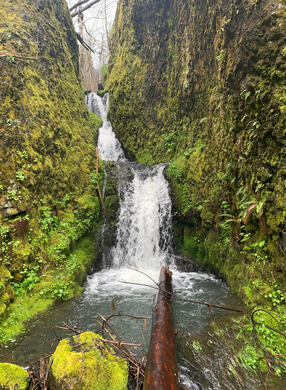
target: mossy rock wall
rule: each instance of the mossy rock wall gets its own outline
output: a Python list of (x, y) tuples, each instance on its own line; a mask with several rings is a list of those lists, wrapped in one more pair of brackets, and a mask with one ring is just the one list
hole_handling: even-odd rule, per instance
[[(120, 0), (112, 36), (109, 68), (110, 116), (113, 126), (125, 149), (140, 162), (151, 163), (171, 161), (168, 172), (172, 185), (176, 217), (183, 239), (180, 244), (183, 250), (211, 266), (225, 276), (232, 288), (250, 302), (262, 300), (271, 293), (279, 290), (280, 301), (285, 301), (285, 293), (286, 202), (286, 97), (285, 93), (286, 25), (285, 0), (196, 0), (189, 2), (182, 0)], [(273, 297), (266, 297), (273, 304)]]
[[(59, 275), (72, 273), (80, 262), (68, 260), (68, 255), (75, 242), (101, 221), (100, 207), (95, 185), (91, 181), (90, 176), (95, 167), (95, 137), (101, 120), (93, 114), (89, 114), (84, 102), (84, 92), (80, 83), (77, 40), (66, 2), (62, 0), (34, 1), (29, 0), (7, 0), (2, 5), (0, 11), (0, 207), (0, 316), (6, 316), (9, 303), (15, 294), (18, 296), (25, 292), (31, 292), (44, 274), (56, 270), (51, 280), (55, 280)], [(51, 284), (41, 291), (42, 296), (55, 288), (57, 298), (63, 298), (60, 286), (54, 288)], [(99, 165), (101, 185), (103, 181), (103, 166)]]

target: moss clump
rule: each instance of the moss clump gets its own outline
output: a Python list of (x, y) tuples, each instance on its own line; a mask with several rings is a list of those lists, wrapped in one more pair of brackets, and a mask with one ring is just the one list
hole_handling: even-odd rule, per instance
[(125, 360), (116, 356), (113, 351), (105, 346), (100, 336), (92, 332), (85, 332), (78, 336), (74, 336), (71, 340), (67, 339), (61, 340), (54, 354), (49, 379), (49, 385), (51, 390), (67, 389), (80, 390), (90, 389), (91, 390), (123, 390), (127, 389), (128, 373), (128, 366)]
[(0, 388), (4, 390), (26, 390), (28, 386), (29, 382), (28, 383), (29, 376), (28, 372), (22, 368), (16, 365), (8, 363), (0, 363)]

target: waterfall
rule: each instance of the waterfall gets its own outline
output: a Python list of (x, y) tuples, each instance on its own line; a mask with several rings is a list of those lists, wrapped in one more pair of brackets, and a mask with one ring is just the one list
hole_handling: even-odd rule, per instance
[(120, 144), (113, 131), (111, 124), (107, 119), (108, 95), (107, 93), (103, 98), (99, 97), (96, 93), (91, 93), (86, 96), (86, 103), (90, 111), (98, 115), (102, 119), (103, 123), (102, 127), (99, 129), (98, 146), (99, 154), (103, 161), (126, 161), (125, 156)]
[(88, 95), (87, 102), (88, 108), (101, 117), (103, 124), (99, 130), (98, 145), (100, 157), (105, 161), (116, 161), (118, 170), (124, 165), (130, 169), (133, 177), (132, 181), (121, 176), (119, 183), (120, 210), (117, 227), (117, 242), (112, 251), (112, 268), (133, 267), (140, 269), (146, 269), (158, 273), (161, 265), (169, 261), (171, 249), (171, 202), (168, 183), (164, 176), (165, 163), (149, 167), (127, 161), (121, 146), (114, 133), (111, 124), (107, 119), (108, 94), (103, 99), (93, 93)]

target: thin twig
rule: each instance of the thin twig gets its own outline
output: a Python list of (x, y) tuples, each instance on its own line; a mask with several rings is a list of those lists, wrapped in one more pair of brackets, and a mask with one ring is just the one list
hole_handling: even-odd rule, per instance
[(153, 282), (159, 289), (159, 284), (151, 277), (146, 273), (142, 271), (135, 268), (130, 267), (127, 269), (130, 269), (142, 274), (146, 276), (152, 281), (153, 281)]
[(157, 290), (161, 290), (163, 292), (176, 300), (203, 305), (207, 306), (208, 308), (212, 307), (214, 308), (226, 310), (235, 312), (240, 313), (244, 313), (244, 311), (238, 309), (234, 309), (229, 307), (219, 305), (211, 304), (207, 302), (200, 301), (187, 299), (181, 298), (177, 296), (173, 293), (170, 293), (160, 288), (153, 286), (152, 286), (145, 284), (132, 282), (120, 281), (121, 283), (134, 285), (138, 285), (147, 287), (152, 288)]

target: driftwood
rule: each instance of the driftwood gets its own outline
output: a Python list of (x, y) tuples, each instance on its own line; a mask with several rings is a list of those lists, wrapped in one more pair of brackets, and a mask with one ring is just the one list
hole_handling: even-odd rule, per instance
[(159, 288), (156, 305), (154, 309), (153, 318), (152, 331), (146, 367), (143, 390), (160, 390), (164, 389), (173, 390), (179, 390), (177, 365), (175, 347), (175, 333), (173, 324), (172, 305), (172, 296), (171, 273), (168, 268), (162, 267), (160, 272), (159, 283)]

